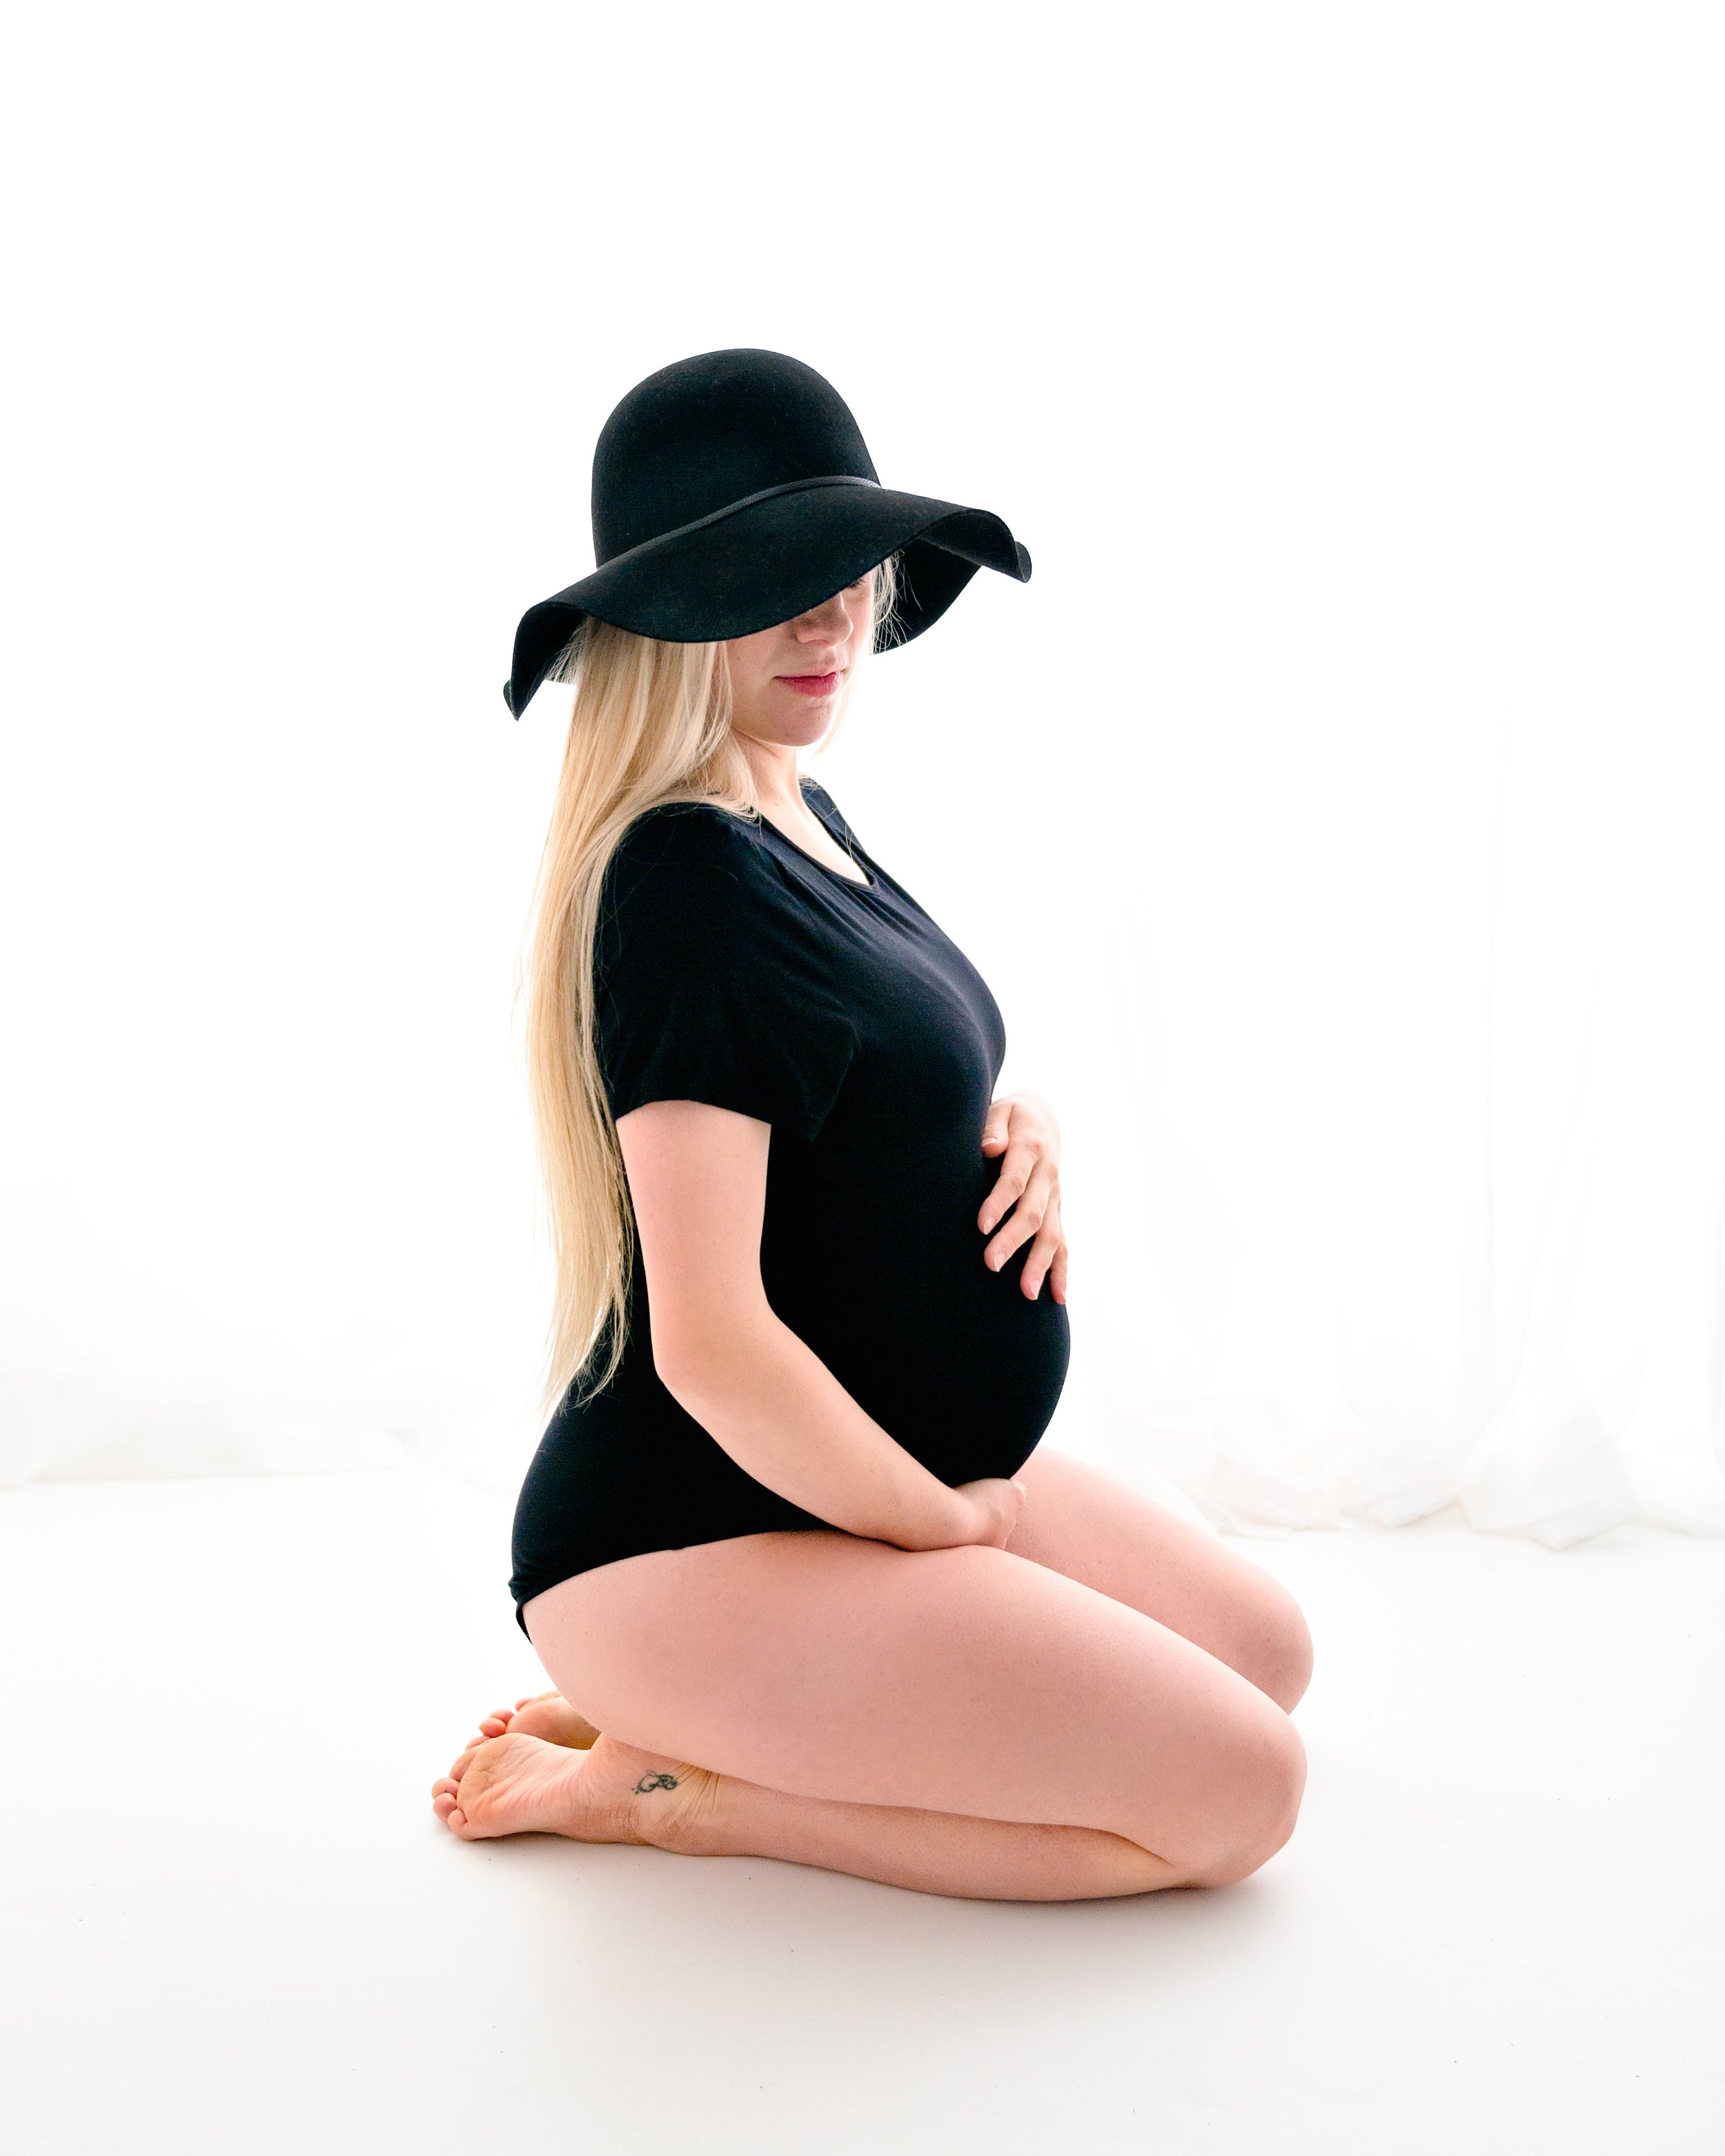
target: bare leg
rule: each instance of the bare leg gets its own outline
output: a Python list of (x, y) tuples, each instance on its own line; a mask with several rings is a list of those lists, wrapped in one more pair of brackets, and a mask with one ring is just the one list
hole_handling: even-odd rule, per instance
[(769, 1856), (927, 1892), (977, 1898), (1047, 1901), (1124, 1896), (1178, 1887), (1222, 1882), (1221, 1876), (1176, 1866), (1119, 1835), (1083, 1826), (1012, 1822), (900, 1806), (859, 1804), (798, 1796), (720, 1776), (711, 1810), (680, 1845), (688, 1853)]
[(1309, 1685), (1313, 1656), (1310, 1632), (1295, 1599), (1269, 1572), (1167, 1507), (1103, 1471), (1045, 1445), (1040, 1445), (1018, 1474), (1028, 1496), (1008, 1548), (1149, 1615), (1248, 1678), (1286, 1712), (1291, 1712)]
[(586, 1840), (641, 1843), (685, 1856), (767, 1856), (919, 1891), (976, 1898), (1046, 1901), (1125, 1896), (1173, 1887), (1224, 1883), (1221, 1875), (1187, 1873), (1116, 1834), (1083, 1827), (1022, 1824), (896, 1806), (857, 1804), (784, 1794), (599, 1738), (595, 1747), (581, 1749), (510, 1733), (470, 1747), (433, 1792), (437, 1812), (463, 1840), (538, 1830)]
[[(511, 1733), (479, 1748), (441, 1794), (472, 1790), (449, 1810), (457, 1831), (555, 1830), (595, 1839), (649, 1839), (693, 1853), (776, 1854), (934, 1892), (1018, 1898), (1070, 1898), (1243, 1877), (1287, 1840), (1304, 1785), (1305, 1753), (1287, 1717), (1250, 1681), (1150, 1617), (1010, 1552), (972, 1548), (911, 1553), (835, 1532), (754, 1536), (629, 1559), (567, 1580), (528, 1605), (527, 1623), (549, 1673), (608, 1733), (588, 1753), (586, 1825), (574, 1815), (572, 1782), (554, 1796), (551, 1784), (581, 1759)], [(643, 1832), (641, 1808), (619, 1804), (641, 1779), (680, 1807), (672, 1826)], [(482, 1803), (474, 1772), (532, 1783), (531, 1804)], [(602, 1763), (622, 1750), (643, 1756), (634, 1776), (610, 1776)]]
[[(1104, 1472), (1044, 1444), (1018, 1473), (1029, 1494), (1009, 1549), (1061, 1573), (1150, 1616), (1241, 1674), (1290, 1714), (1308, 1688), (1313, 1643), (1295, 1599), (1271, 1573), (1173, 1511)], [(571, 1704), (553, 1693), (522, 1700), (481, 1719), (480, 1734), (491, 1738), (511, 1730), (567, 1745), (590, 1747), (598, 1732)]]

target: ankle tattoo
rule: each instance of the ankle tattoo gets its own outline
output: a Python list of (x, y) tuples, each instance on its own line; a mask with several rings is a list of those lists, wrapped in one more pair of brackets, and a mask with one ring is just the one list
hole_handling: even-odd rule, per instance
[(635, 1794), (646, 1794), (659, 1789), (674, 1789), (678, 1786), (677, 1778), (669, 1774), (660, 1772), (645, 1775), (634, 1786)]

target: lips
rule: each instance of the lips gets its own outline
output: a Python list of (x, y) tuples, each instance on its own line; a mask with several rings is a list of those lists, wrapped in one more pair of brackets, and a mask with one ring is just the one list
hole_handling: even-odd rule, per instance
[(839, 671), (836, 670), (822, 675), (786, 675), (778, 677), (785, 685), (799, 692), (810, 696), (824, 696), (835, 690), (840, 678)]

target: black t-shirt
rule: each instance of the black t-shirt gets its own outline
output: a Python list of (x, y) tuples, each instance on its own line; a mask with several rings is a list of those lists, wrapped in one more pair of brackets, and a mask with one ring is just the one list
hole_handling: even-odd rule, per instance
[[(861, 846), (823, 788), (803, 780), (809, 806), (870, 878), (864, 886), (819, 862), (764, 820), (749, 823), (706, 803), (664, 803), (629, 826), (607, 869), (594, 955), (599, 1063), (614, 1117), (654, 1100), (689, 1099), (735, 1111), (772, 1125), (760, 1262), (769, 1304), (889, 1435), (948, 1485), (1017, 1471), (1050, 1420), (1067, 1371), (1067, 1315), (1045, 1285), (1033, 1302), (1019, 1285), (1025, 1245), (991, 1273), (976, 1218), (999, 1172), (979, 1143), (1005, 1048), (1001, 1014), (978, 973), (909, 895)], [(637, 1259), (623, 1360), (609, 1387), (586, 1396), (572, 1383), (542, 1438), (516, 1513), (512, 1590), (518, 1605), (567, 1576), (623, 1557), (767, 1530), (830, 1527), (750, 1476), (669, 1394), (653, 1368), (645, 1270)]]

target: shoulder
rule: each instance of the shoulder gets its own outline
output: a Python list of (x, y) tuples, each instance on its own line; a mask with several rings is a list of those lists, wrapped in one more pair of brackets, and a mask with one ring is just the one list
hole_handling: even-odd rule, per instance
[(618, 841), (606, 870), (605, 892), (608, 910), (689, 897), (696, 889), (709, 891), (753, 877), (758, 871), (760, 846), (752, 826), (728, 811), (703, 802), (675, 801), (657, 804), (634, 819)]
[(677, 801), (657, 804), (632, 820), (614, 850), (602, 880), (595, 930), (595, 961), (600, 972), (665, 969), (680, 975), (706, 965), (741, 963), (788, 936), (786, 897), (781, 879), (754, 825), (724, 809), (703, 802)]
[(754, 824), (727, 809), (708, 802), (681, 799), (660, 803), (634, 818), (618, 842), (616, 855), (640, 860), (666, 859), (729, 860), (753, 845)]

